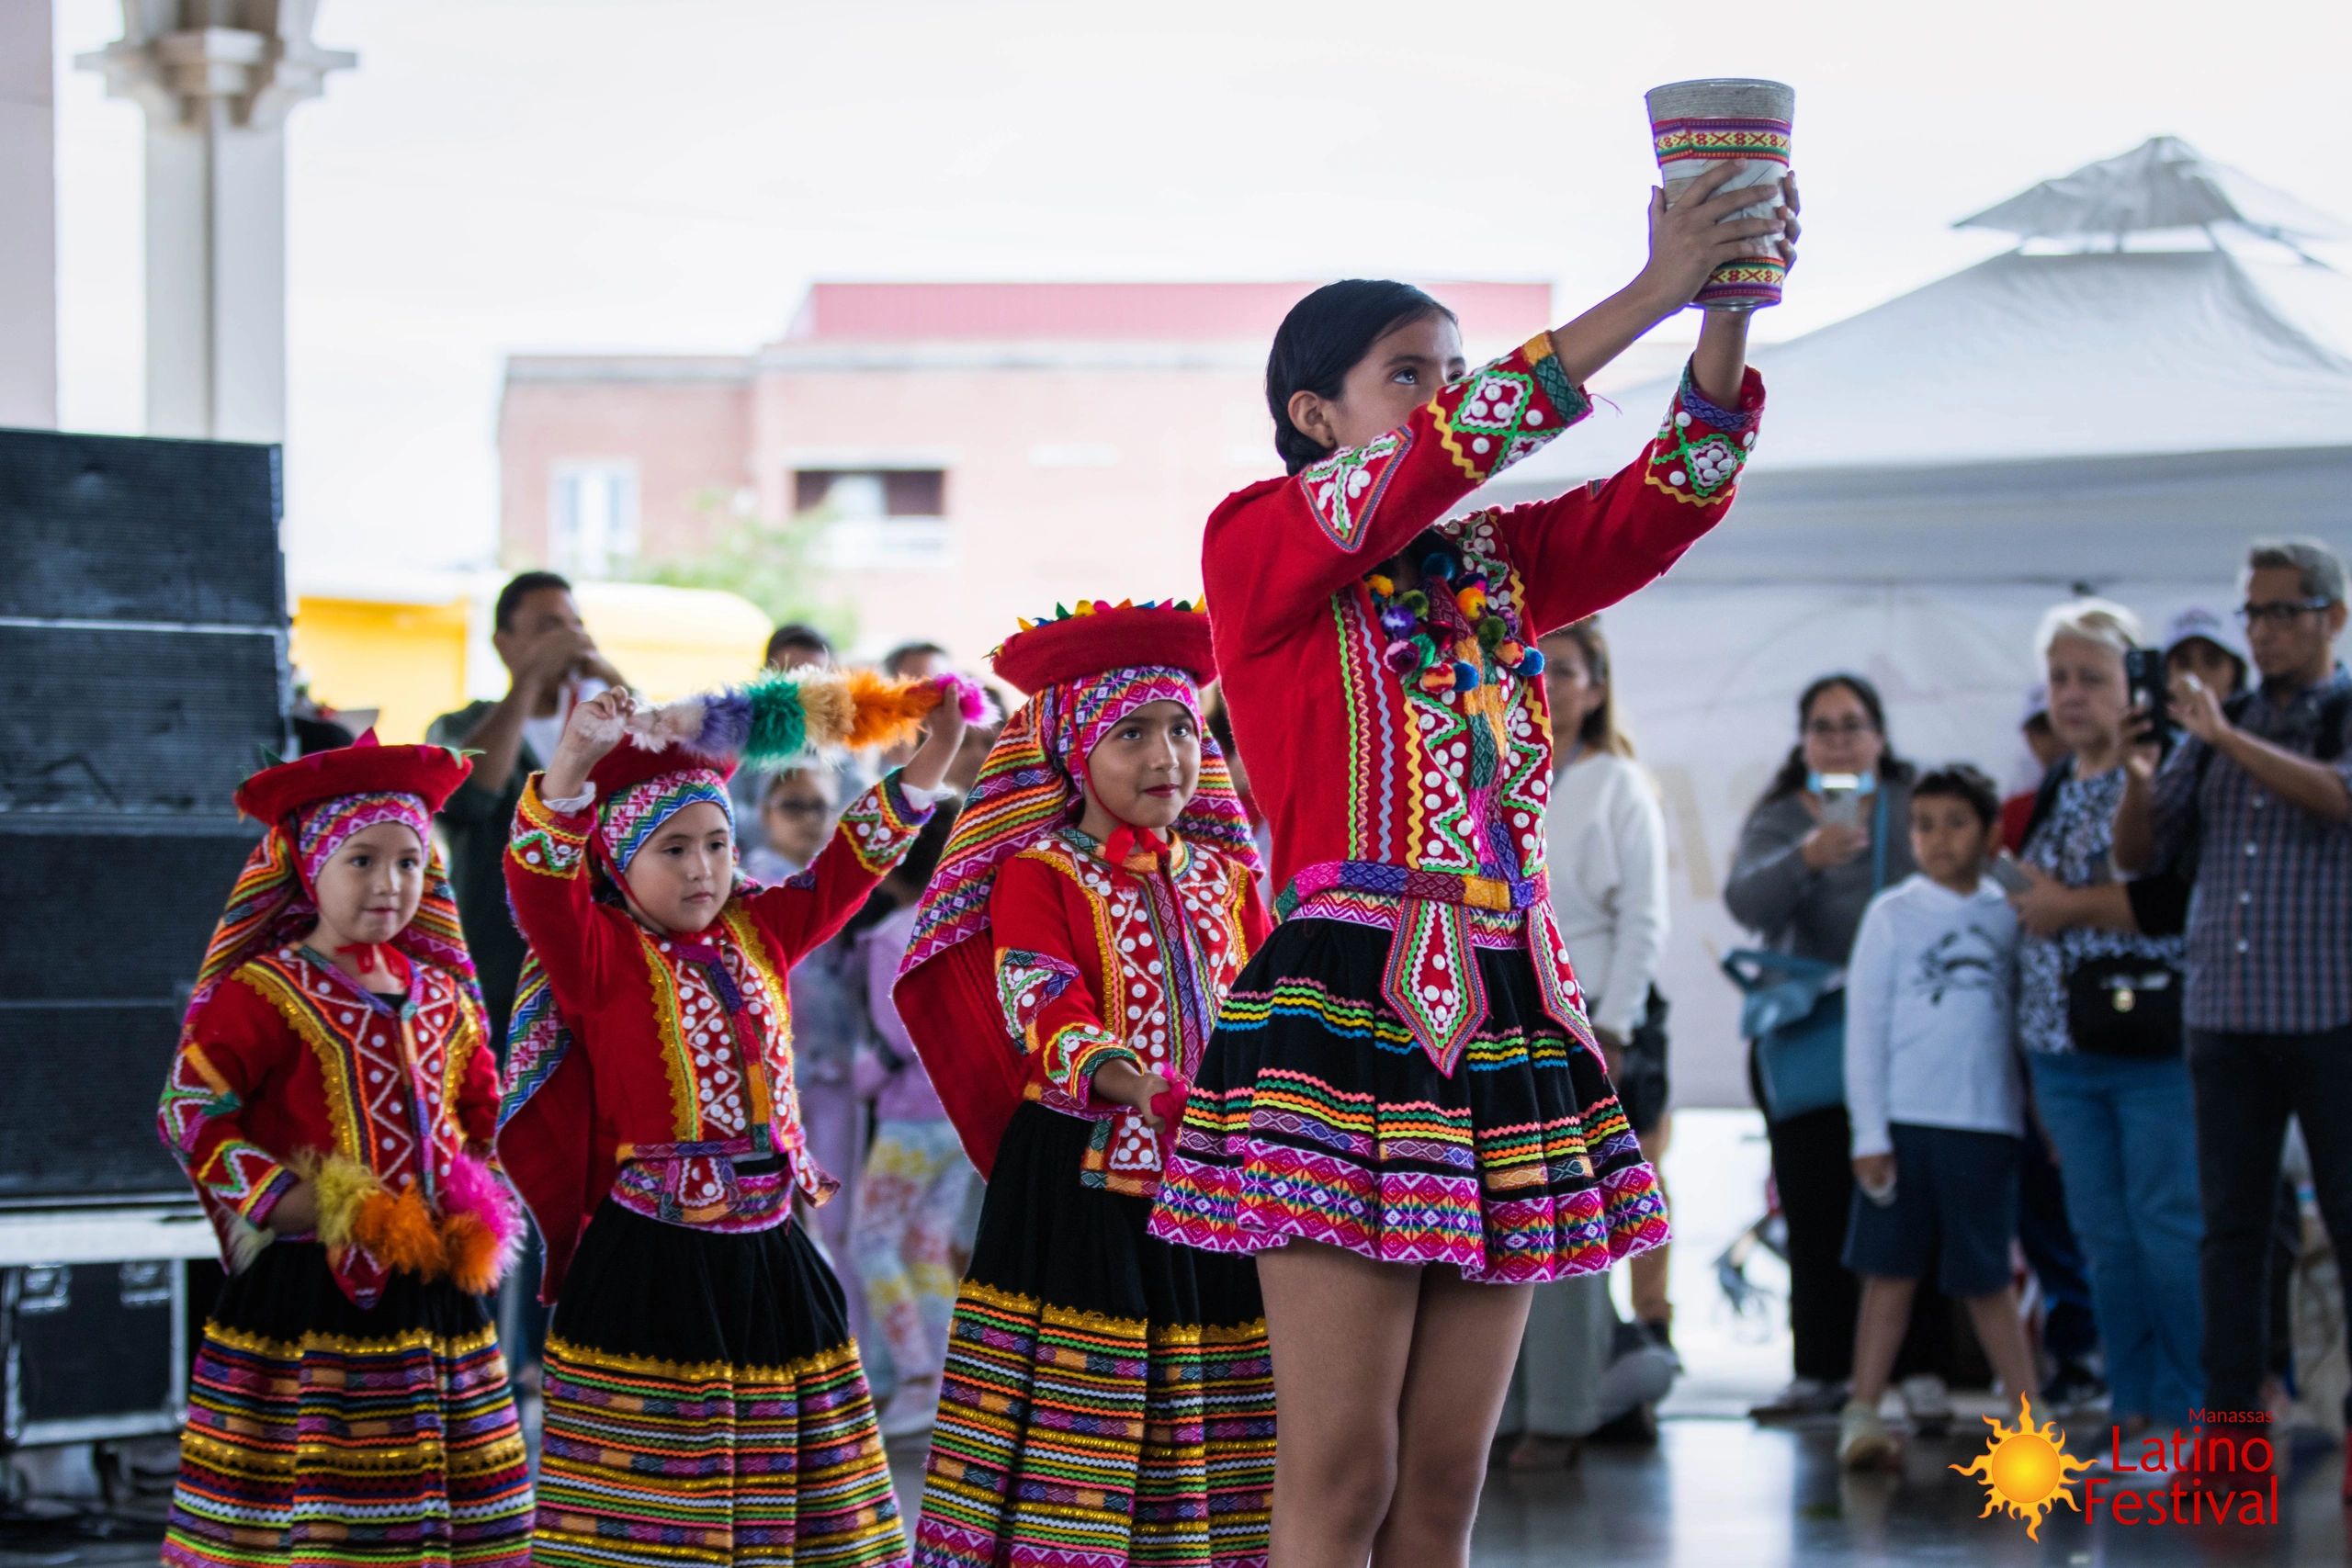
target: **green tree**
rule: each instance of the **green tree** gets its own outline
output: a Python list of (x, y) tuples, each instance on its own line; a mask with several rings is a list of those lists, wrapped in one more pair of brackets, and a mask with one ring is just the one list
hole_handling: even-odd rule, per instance
[(636, 562), (628, 573), (631, 580), (669, 586), (729, 591), (758, 605), (775, 624), (799, 621), (818, 626), (839, 646), (847, 646), (856, 637), (857, 618), (854, 606), (833, 592), (819, 558), (818, 546), (830, 519), (816, 513), (781, 523), (736, 514), (729, 495), (713, 491), (696, 496), (695, 509), (712, 516), (708, 547), (695, 553)]

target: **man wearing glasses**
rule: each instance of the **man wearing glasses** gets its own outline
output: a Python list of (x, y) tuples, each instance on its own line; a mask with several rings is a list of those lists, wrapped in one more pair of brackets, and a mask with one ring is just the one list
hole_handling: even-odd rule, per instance
[[(2212, 1409), (2255, 1412), (2267, 1363), (2266, 1259), (2287, 1117), (2299, 1120), (2309, 1146), (2322, 1213), (2339, 1258), (2352, 1256), (2352, 677), (2334, 653), (2346, 623), (2346, 565), (2316, 539), (2258, 544), (2249, 554), (2242, 611), (2259, 685), (2227, 704), (2191, 675), (2175, 681), (2169, 706), (2186, 737), (2160, 767), (2137, 762), (2119, 809), (2114, 850), (2120, 869), (2133, 873), (2181, 865), (2196, 878), (2188, 922), (2185, 1012), (2197, 1102), (2199, 1176), (2206, 1228), (2201, 1258), (2207, 1402)], [(2346, 1496), (2352, 1500), (2352, 1459), (2347, 1459)]]

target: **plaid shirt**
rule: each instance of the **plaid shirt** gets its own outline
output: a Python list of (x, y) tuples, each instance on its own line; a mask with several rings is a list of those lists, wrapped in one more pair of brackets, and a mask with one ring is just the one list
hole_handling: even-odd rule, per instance
[[(2187, 1023), (2193, 1028), (2227, 1032), (2310, 1034), (2352, 1025), (2352, 822), (2328, 822), (2281, 800), (2238, 765), (2190, 737), (2166, 760), (2154, 793), (2157, 863), (2170, 868), (2190, 854), (2196, 887), (2188, 926)], [(2333, 695), (2352, 689), (2352, 675), (2340, 663), (2327, 681), (2290, 696), (2267, 689), (2251, 694), (2235, 720), (2238, 728), (2309, 757), (2321, 750), (2320, 709)], [(2335, 736), (2332, 766), (2352, 789), (2352, 736)]]

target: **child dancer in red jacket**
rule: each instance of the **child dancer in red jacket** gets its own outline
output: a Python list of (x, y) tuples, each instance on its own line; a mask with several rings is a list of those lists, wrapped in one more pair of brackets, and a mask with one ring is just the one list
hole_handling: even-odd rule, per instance
[(487, 1302), (520, 1235), (512, 1198), (485, 1163), (498, 1104), (497, 1069), (451, 892), (431, 838), (431, 818), (469, 773), (469, 763), (441, 747), (377, 745), (372, 731), (353, 747), (318, 753), (258, 773), (237, 793), (239, 809), (266, 824), (207, 953), (159, 1111), (163, 1137), (195, 1185), (232, 1271), (209, 1320), (196, 1365), (163, 1562), (182, 1568), (253, 1568), (262, 1564), (491, 1565), (526, 1562), (531, 1504), (526, 1452)]
[(907, 1550), (840, 1285), (792, 1216), (795, 1194), (821, 1203), (834, 1184), (808, 1155), (797, 1103), (786, 976), (793, 964), (836, 931), (908, 847), (960, 741), (965, 717), (953, 702), (931, 711), (929, 736), (909, 763), (854, 802), (808, 871), (764, 889), (738, 874), (726, 777), (735, 757), (780, 761), (813, 744), (888, 742), (902, 738), (940, 691), (829, 671), (763, 679), (749, 692), (644, 715), (628, 692), (610, 692), (577, 708), (548, 769), (527, 785), (507, 858), (509, 898), (531, 951), (518, 998), (509, 1095), (499, 1142), (548, 1247), (544, 1292), (556, 1306), (547, 1348), (545, 1437), (533, 1556), (541, 1568), (742, 1562), (864, 1565), (903, 1562)]
[(1023, 629), (996, 653), (996, 672), (1031, 695), (992, 749), (922, 905), (897, 996), (901, 1016), (972, 1158), (989, 1178), (974, 1257), (956, 1307), (917, 1540), (917, 1562), (936, 1568), (1006, 1563), (1250, 1568), (1265, 1563), (1274, 1417), (1262, 1310), (1250, 1261), (1173, 1248), (1145, 1235), (1168, 1125), (1227, 987), (1265, 933), (1250, 832), (1216, 745), (1202, 734), (1199, 684), (1214, 676), (1206, 616), (1191, 606), (1082, 604), (1076, 614)]

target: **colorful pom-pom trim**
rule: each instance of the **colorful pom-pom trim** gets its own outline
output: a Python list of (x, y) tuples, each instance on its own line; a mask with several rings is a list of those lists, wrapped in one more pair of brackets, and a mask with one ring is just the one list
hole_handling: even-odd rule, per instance
[(1493, 601), (1491, 586), (1484, 575), (1468, 570), (1454, 550), (1442, 548), (1429, 552), (1420, 561), (1421, 586), (1401, 588), (1395, 575), (1385, 570), (1368, 574), (1363, 581), (1372, 594), (1378, 625), (1388, 639), (1381, 655), (1388, 668), (1427, 694), (1473, 693), (1487, 682), (1490, 672), (1508, 671), (1531, 680), (1544, 668), (1542, 652), (1525, 644), (1512, 617)]
[(896, 680), (867, 670), (837, 671), (805, 668), (789, 671), (764, 671), (741, 686), (695, 695), (639, 712), (627, 722), (629, 738), (638, 746), (655, 751), (673, 745), (714, 760), (733, 760), (750, 767), (781, 765), (827, 751), (895, 746), (913, 738), (931, 712), (950, 700), (967, 723), (987, 723), (992, 708), (982, 687), (964, 676), (948, 674), (916, 680)]

